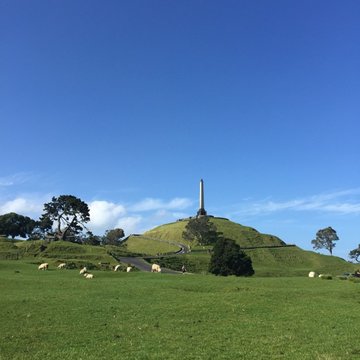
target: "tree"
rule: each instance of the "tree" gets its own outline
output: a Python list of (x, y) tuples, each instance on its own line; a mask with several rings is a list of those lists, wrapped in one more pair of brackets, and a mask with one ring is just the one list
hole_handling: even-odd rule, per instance
[(349, 258), (356, 261), (356, 262), (360, 262), (359, 258), (360, 256), (360, 243), (357, 248), (350, 251), (349, 256)]
[(119, 244), (121, 240), (125, 235), (124, 230), (120, 228), (116, 228), (111, 230), (106, 230), (103, 240), (103, 243), (107, 245), (119, 245)]
[(312, 243), (315, 250), (324, 248), (329, 251), (332, 256), (333, 250), (335, 246), (335, 241), (339, 240), (335, 230), (330, 227), (327, 227), (327, 228), (319, 230), (316, 234), (316, 239), (312, 240), (311, 243)]
[(251, 258), (244, 253), (241, 249), (239, 245), (233, 240), (225, 238), (219, 238), (214, 246), (212, 255), (210, 261), (209, 268), (209, 272), (210, 272), (216, 275), (226, 276), (230, 275), (243, 276), (252, 276), (254, 273)]
[(44, 204), (44, 213), (40, 219), (42, 223), (47, 224), (51, 223), (52, 226), (55, 222), (56, 228), (55, 239), (67, 240), (71, 237), (75, 236), (81, 232), (85, 228), (86, 228), (84, 224), (90, 221), (90, 213), (88, 205), (80, 199), (71, 195), (62, 195), (58, 197), (53, 197), (51, 202)]
[(83, 244), (97, 246), (101, 245), (102, 241), (102, 237), (97, 235), (94, 235), (91, 231), (87, 231), (86, 234), (80, 234), (83, 236), (78, 237), (78, 241)]
[(17, 214), (17, 213), (12, 212), (0, 216), (0, 234), (13, 237), (19, 236), (25, 238), (29, 236), (32, 232), (37, 222), (29, 217)]
[(195, 244), (204, 245), (214, 244), (219, 236), (221, 236), (221, 234), (217, 232), (217, 229), (215, 224), (209, 221), (209, 217), (203, 216), (204, 217), (193, 218), (189, 220), (182, 234), (182, 238)]
[(43, 216), (39, 217), (41, 218), (36, 222), (35, 226), (32, 231), (28, 238), (28, 240), (32, 240), (45, 239), (47, 234), (52, 231), (52, 226), (53, 222), (48, 218)]

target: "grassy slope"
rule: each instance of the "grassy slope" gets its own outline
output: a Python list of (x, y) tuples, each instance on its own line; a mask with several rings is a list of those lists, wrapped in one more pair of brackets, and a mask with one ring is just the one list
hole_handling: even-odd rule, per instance
[(360, 313), (354, 310), (359, 306), (360, 284), (347, 281), (300, 278), (244, 278), (191, 275), (187, 276), (178, 275), (94, 271), (94, 280), (86, 280), (74, 270), (60, 270), (38, 271), (35, 266), (21, 261), (0, 261), (0, 306), (2, 315), (0, 325), (0, 359), (24, 360), (31, 359), (121, 359), (222, 359), (349, 360), (359, 358), (358, 329)]
[(81, 245), (69, 242), (59, 241), (47, 243), (43, 240), (25, 241), (14, 241), (3, 238), (0, 238), (0, 259), (26, 259), (34, 263), (48, 262), (49, 264), (54, 266), (61, 262), (72, 263), (74, 267), (80, 267), (86, 264), (92, 264), (95, 266), (100, 263), (116, 264), (117, 262), (107, 253), (107, 248), (97, 246)]
[[(330, 273), (335, 275), (354, 270), (356, 266), (337, 257), (321, 255), (311, 251), (305, 251), (297, 247), (287, 247), (283, 248), (263, 249), (246, 249), (247, 254), (251, 256), (254, 268), (257, 276), (264, 276), (303, 275), (311, 271), (322, 273)], [(29, 258), (36, 258), (37, 263), (45, 259), (51, 263), (62, 262), (72, 262), (78, 267), (84, 264), (93, 263), (95, 266), (99, 262), (108, 262), (112, 264), (117, 263), (107, 252), (108, 248), (91, 246), (86, 246), (65, 242), (55, 242), (48, 244), (46, 250), (40, 252), (40, 246), (46, 244), (42, 241), (11, 241), (0, 238), (0, 259), (16, 259), (20, 255)], [(146, 232), (141, 236), (133, 236), (128, 239), (125, 246), (117, 249), (117, 252), (121, 249), (134, 253), (151, 255), (162, 254), (179, 250), (171, 242), (184, 243), (182, 233), (188, 221), (181, 221), (160, 226)], [(243, 226), (222, 218), (211, 218), (219, 231), (229, 238), (234, 239), (241, 247), (270, 245), (281, 245), (285, 243), (276, 236), (258, 233), (254, 228)], [(198, 272), (207, 272), (210, 254), (199, 252), (195, 247), (191, 254), (182, 256), (182, 262), (186, 264), (189, 271)], [(152, 239), (158, 239), (164, 242), (160, 242)]]
[[(141, 254), (150, 255), (162, 254), (167, 253), (179, 251), (179, 247), (171, 244), (165, 240), (164, 242), (155, 240), (146, 236), (130, 236), (126, 243), (126, 247), (128, 251)], [(156, 239), (161, 239), (160, 237)]]
[[(250, 249), (245, 251), (252, 259), (255, 271), (258, 276), (302, 275), (306, 274), (310, 271), (314, 271), (323, 273), (340, 274), (347, 271), (353, 271), (355, 266), (338, 257), (322, 255), (311, 251), (306, 251), (296, 247), (283, 247), (285, 248), (263, 249)], [(242, 247), (261, 246), (267, 245), (272, 246), (277, 246), (285, 244), (282, 240), (275, 236), (266, 234), (262, 234), (252, 228), (241, 225), (225, 219), (217, 218), (210, 219), (215, 223), (218, 231), (223, 233), (225, 236), (234, 240)], [(182, 237), (182, 233), (188, 221), (181, 221), (160, 226), (148, 231), (144, 235), (155, 238), (167, 240), (168, 239), (183, 242)], [(206, 269), (209, 259), (209, 255), (203, 254), (198, 254), (195, 252), (190, 255), (184, 256), (184, 262), (188, 261), (191, 269), (191, 257), (195, 263), (194, 267), (198, 272), (200, 268)]]
[[(227, 237), (235, 240), (242, 247), (265, 245), (281, 245), (285, 243), (275, 236), (263, 234), (260, 233), (253, 228), (244, 226), (225, 219), (217, 218), (212, 218), (211, 220), (216, 226), (218, 231), (223, 233)], [(162, 225), (144, 233), (145, 236), (166, 240), (171, 240), (179, 242), (184, 242), (182, 238), (182, 233), (188, 221), (180, 221), (178, 222)]]

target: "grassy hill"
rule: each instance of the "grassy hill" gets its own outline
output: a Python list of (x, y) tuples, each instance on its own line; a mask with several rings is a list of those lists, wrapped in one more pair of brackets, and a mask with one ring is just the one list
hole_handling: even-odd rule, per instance
[[(46, 261), (53, 265), (63, 262), (67, 262), (73, 267), (80, 267), (84, 265), (94, 268), (104, 268), (103, 264), (109, 268), (118, 262), (110, 255), (127, 256), (135, 255), (147, 257), (172, 253), (180, 249), (175, 243), (182, 243), (188, 245), (182, 238), (182, 233), (188, 221), (184, 220), (162, 225), (148, 231), (141, 235), (131, 236), (119, 247), (81, 245), (72, 243), (59, 241), (48, 243), (42, 240), (34, 241), (16, 241), (0, 238), (0, 259), (12, 260), (17, 259), (27, 259), (35, 263)], [(335, 256), (322, 255), (311, 251), (306, 251), (294, 245), (290, 246), (274, 235), (263, 234), (252, 228), (238, 224), (223, 218), (210, 218), (216, 226), (218, 231), (223, 233), (225, 237), (235, 240), (251, 258), (256, 276), (306, 276), (309, 271), (337, 275), (347, 272), (353, 272), (357, 266)], [(200, 273), (207, 273), (210, 256), (210, 247), (199, 247), (193, 247), (190, 254), (165, 257), (156, 260), (163, 266), (179, 271), (184, 263), (189, 272)]]
[(24, 241), (20, 240), (12, 240), (5, 238), (0, 238), (0, 260), (16, 260), (23, 259), (36, 264), (47, 261), (50, 265), (55, 266), (62, 262), (66, 262), (70, 268), (78, 268), (85, 265), (91, 268), (108, 268), (118, 263), (109, 253), (113, 251), (111, 247), (105, 247), (85, 245), (62, 241), (48, 242), (41, 240)]
[[(250, 227), (244, 226), (223, 218), (213, 218), (209, 219), (216, 225), (218, 231), (223, 233), (223, 235), (236, 241), (240, 246), (245, 247), (269, 245), (277, 246), (286, 244), (282, 240), (275, 236), (271, 235), (262, 234)], [(158, 239), (169, 240), (183, 243), (182, 233), (189, 220), (184, 220), (173, 223), (162, 225), (144, 233), (143, 235), (149, 237)]]
[[(238, 224), (223, 218), (211, 218), (211, 220), (216, 226), (218, 231), (223, 233), (225, 237), (235, 240), (252, 259), (255, 272), (257, 276), (302, 276), (307, 275), (309, 271), (315, 271), (319, 273), (342, 274), (343, 272), (354, 271), (355, 265), (335, 256), (322, 255), (311, 251), (306, 251), (296, 246), (289, 246), (279, 238), (273, 235), (263, 234), (252, 228)], [(157, 239), (182, 243), (186, 243), (182, 238), (182, 233), (188, 221), (184, 220), (173, 223), (162, 225), (144, 233), (142, 237), (130, 237), (128, 240), (128, 245), (134, 251), (140, 252), (145, 238)], [(173, 260), (176, 269), (181, 267), (180, 263), (185, 263), (190, 271), (199, 272), (206, 272), (210, 257), (206, 250), (198, 247), (193, 249), (192, 254), (181, 255), (181, 262), (178, 258)], [(163, 243), (163, 249), (156, 248), (158, 253), (167, 252), (166, 243)], [(172, 266), (171, 260), (165, 259), (163, 265)]]

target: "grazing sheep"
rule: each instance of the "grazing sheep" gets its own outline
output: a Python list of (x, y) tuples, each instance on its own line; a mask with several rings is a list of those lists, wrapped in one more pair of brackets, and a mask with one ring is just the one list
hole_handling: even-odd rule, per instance
[(309, 272), (308, 277), (313, 278), (317, 277), (316, 276), (316, 273), (314, 271), (310, 271), (312, 272)]
[(130, 272), (132, 269), (131, 265), (130, 267), (129, 265), (126, 270), (128, 272)]
[(160, 265), (156, 264), (152, 264), (151, 272), (161, 272), (161, 270)]
[(79, 274), (82, 275), (87, 273), (87, 268), (85, 266), (80, 270)]
[(319, 274), (319, 276), (317, 277), (321, 278), (325, 275), (323, 274)]
[(84, 276), (86, 279), (93, 279), (94, 277), (94, 275), (90, 273), (85, 273)]
[(43, 263), (38, 266), (38, 270), (48, 270), (48, 268), (49, 264), (47, 263)]
[(114, 271), (118, 271), (121, 266), (120, 264), (119, 264), (115, 266)]
[(60, 269), (65, 269), (66, 267), (66, 263), (62, 263), (60, 264), (59, 264), (57, 268)]

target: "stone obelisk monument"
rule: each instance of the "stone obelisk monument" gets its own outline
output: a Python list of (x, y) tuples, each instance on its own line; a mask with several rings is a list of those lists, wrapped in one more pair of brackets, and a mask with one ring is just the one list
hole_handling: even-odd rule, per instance
[(203, 179), (201, 179), (200, 182), (199, 207), (199, 209), (197, 213), (197, 217), (204, 216), (208, 215), (207, 214), (207, 213), (204, 206), (204, 188)]

